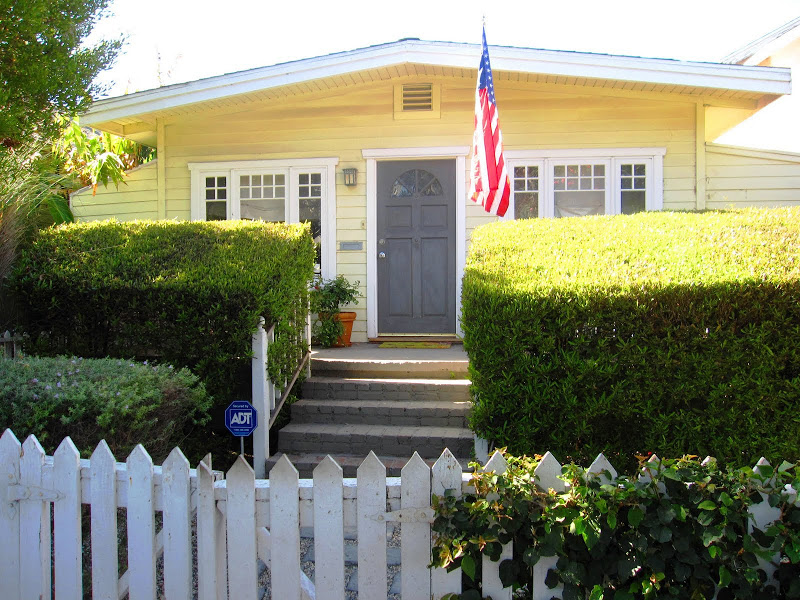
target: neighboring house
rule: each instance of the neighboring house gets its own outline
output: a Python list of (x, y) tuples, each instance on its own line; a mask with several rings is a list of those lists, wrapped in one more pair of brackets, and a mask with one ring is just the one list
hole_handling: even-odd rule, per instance
[[(339, 273), (361, 282), (366, 301), (359, 304), (354, 339), (358, 341), (396, 334), (459, 335), (460, 282), (472, 229), (494, 219), (467, 199), (469, 154), (473, 127), (474, 95), (480, 51), (479, 45), (403, 40), (392, 43), (215, 77), (95, 102), (82, 123), (157, 147), (158, 160), (131, 172), (126, 186), (73, 195), (73, 207), (78, 219), (135, 218), (309, 220), (321, 246), (320, 269), (325, 278)], [(712, 156), (705, 143), (791, 90), (788, 68), (703, 63), (505, 47), (490, 47), (497, 101), (514, 194), (507, 218), (602, 214), (665, 209), (702, 209), (720, 205), (707, 190)], [(775, 198), (747, 198), (751, 204), (772, 205)]]

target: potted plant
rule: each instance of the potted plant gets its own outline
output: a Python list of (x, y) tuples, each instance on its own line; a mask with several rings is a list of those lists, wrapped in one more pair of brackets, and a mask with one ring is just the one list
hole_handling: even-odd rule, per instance
[(314, 338), (324, 347), (343, 347), (351, 345), (350, 339), (352, 331), (353, 322), (356, 316), (356, 312), (341, 312), (341, 306), (348, 304), (357, 304), (358, 280), (353, 285), (344, 275), (339, 275), (334, 279), (316, 281), (311, 290), (311, 311), (317, 313), (318, 319), (314, 324), (312, 332)]

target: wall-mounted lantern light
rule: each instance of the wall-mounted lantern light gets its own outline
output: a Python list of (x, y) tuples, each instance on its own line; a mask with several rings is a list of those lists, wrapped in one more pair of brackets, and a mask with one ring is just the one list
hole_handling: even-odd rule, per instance
[(357, 186), (357, 168), (343, 168), (344, 184), (347, 186)]

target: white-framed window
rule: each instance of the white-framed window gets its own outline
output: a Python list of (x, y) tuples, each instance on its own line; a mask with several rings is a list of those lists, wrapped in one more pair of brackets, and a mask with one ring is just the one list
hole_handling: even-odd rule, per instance
[(260, 160), (199, 163), (189, 163), (191, 178), (191, 220), (255, 219), (273, 222), (310, 222), (311, 232), (318, 246), (318, 270), (326, 279), (335, 275), (335, 168), (339, 158), (314, 159)]
[(506, 151), (505, 158), (508, 164), (512, 190), (510, 206), (505, 219), (564, 217), (609, 214), (629, 214), (646, 210), (660, 210), (663, 206), (663, 164), (664, 148), (613, 148), (609, 149), (541, 150), (518, 150)]

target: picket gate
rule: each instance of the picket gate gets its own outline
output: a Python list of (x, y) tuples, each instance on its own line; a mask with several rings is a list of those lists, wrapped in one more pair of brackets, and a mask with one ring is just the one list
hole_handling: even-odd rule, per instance
[[(315, 468), (312, 479), (299, 479), (297, 470), (285, 456), (272, 468), (268, 479), (256, 479), (254, 471), (242, 456), (225, 475), (212, 469), (209, 455), (193, 470), (178, 447), (157, 467), (141, 444), (122, 462), (117, 462), (104, 440), (98, 445), (90, 459), (81, 459), (72, 441), (66, 437), (51, 458), (32, 435), (22, 445), (9, 429), (0, 438), (0, 599), (75, 599), (84, 597), (83, 576), (84, 552), (91, 552), (91, 597), (98, 600), (154, 600), (162, 590), (168, 600), (258, 600), (258, 558), (271, 568), (271, 598), (283, 600), (344, 600), (345, 592), (344, 532), (357, 530), (359, 599), (380, 600), (387, 597), (387, 523), (401, 525), (401, 587), (403, 600), (426, 600), (461, 591), (461, 573), (428, 568), (431, 550), (432, 494), (442, 495), (448, 488), (458, 495), (470, 490), (470, 477), (447, 449), (431, 468), (415, 452), (398, 477), (386, 477), (386, 468), (372, 452), (359, 467), (356, 478), (343, 478), (341, 467), (329, 456)], [(534, 472), (539, 486), (564, 491), (560, 463), (548, 452)], [(497, 600), (511, 600), (511, 589), (501, 587), (498, 562), (483, 560), (483, 591)], [(310, 581), (300, 567), (300, 527), (314, 528), (315, 582)], [(555, 559), (544, 558), (534, 567), (534, 600), (560, 597), (560, 589), (547, 589), (544, 580)], [(754, 525), (763, 528), (780, 514), (765, 502), (753, 507)], [(588, 469), (596, 476), (613, 480), (617, 472), (601, 454)], [(502, 456), (496, 452), (482, 469), (501, 473), (507, 466)], [(82, 532), (82, 504), (91, 506), (90, 533)], [(119, 508), (125, 509), (125, 524), (118, 523)], [(119, 566), (119, 557), (127, 555), (126, 570)], [(511, 544), (503, 548), (503, 556), (512, 556)], [(123, 530), (128, 545), (120, 551)], [(90, 550), (83, 550), (86, 537), (91, 543)]]

